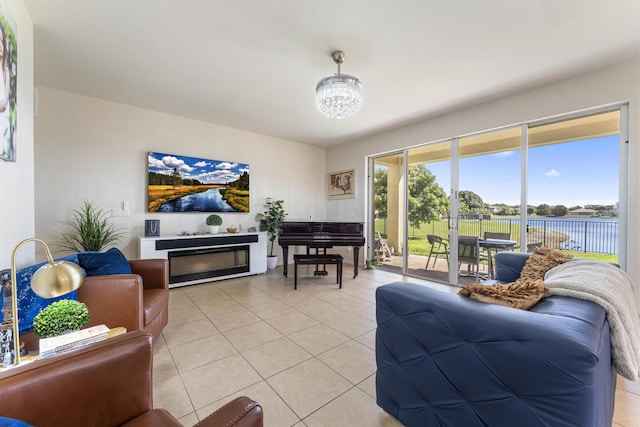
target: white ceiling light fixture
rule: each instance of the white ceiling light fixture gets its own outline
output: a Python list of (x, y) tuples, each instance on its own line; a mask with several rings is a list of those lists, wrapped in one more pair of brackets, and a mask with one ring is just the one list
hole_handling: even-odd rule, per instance
[(336, 75), (324, 78), (317, 84), (316, 91), (316, 105), (319, 111), (327, 117), (339, 119), (351, 116), (358, 112), (362, 104), (362, 84), (356, 77), (340, 73), (340, 66), (344, 61), (346, 54), (342, 51), (334, 51), (331, 55), (334, 61), (338, 66), (338, 71)]

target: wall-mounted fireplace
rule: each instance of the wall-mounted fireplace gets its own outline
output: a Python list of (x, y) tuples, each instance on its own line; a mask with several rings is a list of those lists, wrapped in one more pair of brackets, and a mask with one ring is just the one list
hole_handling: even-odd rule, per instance
[(230, 246), (168, 252), (169, 268), (169, 283), (178, 283), (249, 272), (250, 249), (249, 245), (243, 245), (241, 246)]
[(140, 237), (139, 258), (143, 259), (156, 258), (164, 258), (168, 260), (169, 268), (169, 287), (176, 287), (262, 273), (266, 272), (267, 235), (263, 232), (230, 233), (170, 236), (146, 237)]

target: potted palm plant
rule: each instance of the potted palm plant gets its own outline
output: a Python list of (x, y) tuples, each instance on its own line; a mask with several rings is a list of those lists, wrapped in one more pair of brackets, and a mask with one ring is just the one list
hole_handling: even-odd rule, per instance
[(101, 251), (110, 245), (119, 242), (125, 233), (121, 230), (116, 228), (109, 221), (108, 213), (99, 208), (94, 207), (92, 202), (83, 201), (82, 206), (72, 211), (73, 218), (67, 221), (70, 229), (62, 233), (62, 241), (57, 244), (64, 249), (74, 252), (93, 251)]
[(259, 223), (260, 231), (267, 231), (270, 244), (270, 249), (267, 258), (267, 269), (273, 269), (277, 265), (278, 257), (273, 253), (274, 247), (274, 243), (278, 235), (280, 225), (285, 218), (287, 214), (284, 210), (283, 206), (284, 200), (275, 200), (269, 197), (265, 201), (264, 207), (266, 208), (264, 212), (257, 215), (256, 219)]

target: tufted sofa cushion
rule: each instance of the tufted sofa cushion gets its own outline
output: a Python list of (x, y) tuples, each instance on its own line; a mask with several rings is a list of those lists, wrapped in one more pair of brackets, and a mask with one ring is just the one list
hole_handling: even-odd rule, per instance
[(566, 297), (552, 297), (544, 299), (529, 312), (476, 301), (453, 294), (404, 282), (378, 287), (376, 294), (377, 319), (376, 346), (377, 373), (376, 378), (377, 403), (406, 426), (530, 426), (611, 426), (616, 378), (610, 359), (609, 328), (603, 309), (594, 303)]

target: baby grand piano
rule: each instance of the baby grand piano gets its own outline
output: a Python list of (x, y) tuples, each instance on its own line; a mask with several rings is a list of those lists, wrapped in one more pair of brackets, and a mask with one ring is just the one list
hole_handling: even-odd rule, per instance
[(283, 251), (283, 272), (285, 277), (287, 277), (288, 271), (288, 250), (289, 246), (306, 246), (308, 254), (310, 249), (321, 250), (326, 251), (326, 249), (336, 246), (353, 246), (354, 279), (358, 274), (358, 260), (360, 247), (365, 244), (364, 231), (364, 225), (362, 222), (316, 221), (283, 221), (280, 227), (278, 241)]

